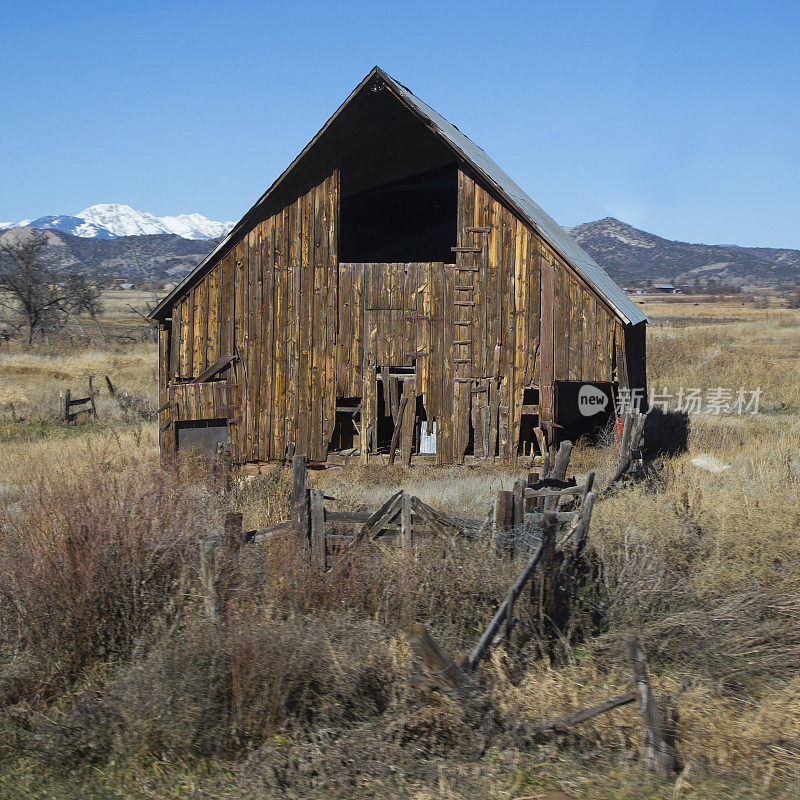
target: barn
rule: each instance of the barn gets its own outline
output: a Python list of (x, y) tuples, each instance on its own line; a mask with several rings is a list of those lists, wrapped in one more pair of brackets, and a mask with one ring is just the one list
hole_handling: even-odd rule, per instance
[(407, 463), (460, 464), (489, 459), (511, 462), (537, 454), (542, 430), (551, 443), (561, 436), (574, 436), (607, 419), (611, 403), (590, 418), (578, 411), (578, 390), (588, 383), (609, 397), (619, 390), (645, 387), (645, 315), (608, 276), (525, 192), (463, 133), (377, 66), (367, 75), (299, 155), (213, 251), (152, 310), (159, 332), (159, 419), (162, 456), (169, 458), (188, 448), (228, 451), (233, 462), (253, 470), (303, 453), (311, 464), (333, 464), (354, 456), (365, 462), (397, 457)]

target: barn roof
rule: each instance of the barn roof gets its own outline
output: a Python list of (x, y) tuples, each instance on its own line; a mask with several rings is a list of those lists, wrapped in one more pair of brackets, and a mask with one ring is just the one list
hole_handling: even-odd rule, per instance
[(418, 98), (407, 88), (376, 66), (353, 91), (312, 140), (219, 245), (174, 289), (166, 296), (149, 315), (154, 318), (160, 317), (169, 307), (173, 299), (192, 283), (214, 257), (245, 230), (259, 209), (284, 181), (293, 169), (357, 95), (376, 77), (383, 81), (391, 91), (463, 160), (485, 179), (490, 189), (494, 189), (542, 238), (584, 278), (625, 322), (635, 324), (648, 321), (646, 317), (597, 263), (479, 147), (447, 120)]

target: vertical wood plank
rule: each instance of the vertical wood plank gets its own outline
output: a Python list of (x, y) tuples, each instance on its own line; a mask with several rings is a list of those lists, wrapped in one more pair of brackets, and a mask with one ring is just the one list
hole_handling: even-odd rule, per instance
[(270, 217), (264, 222), (262, 238), (261, 274), (262, 288), (261, 305), (259, 311), (261, 322), (261, 376), (262, 390), (259, 402), (260, 429), (259, 442), (259, 459), (268, 460), (274, 457), (272, 453), (272, 402), (274, 366), (273, 362), (274, 302), (274, 245), (275, 229), (274, 218)]
[(208, 304), (207, 337), (205, 367), (213, 364), (220, 358), (219, 343), (219, 285), (220, 265), (218, 264), (208, 273)]
[(300, 213), (301, 201), (297, 200), (288, 206), (287, 255), (287, 326), (289, 334), (289, 341), (287, 345), (287, 387), (285, 433), (287, 453), (293, 455), (297, 453), (298, 389), (300, 377), (300, 302), (302, 261), (300, 241), (300, 230), (302, 223), (298, 218)]
[(554, 305), (554, 275), (553, 266), (549, 259), (543, 259), (541, 265), (541, 285), (540, 342), (540, 417), (543, 422), (554, 422), (554, 376), (553, 351), (554, 321), (553, 317)]
[(271, 402), (271, 421), (272, 435), (271, 454), (273, 459), (282, 460), (286, 457), (286, 446), (285, 429), (288, 353), (288, 317), (287, 312), (288, 296), (287, 225), (288, 209), (283, 209), (275, 218), (274, 283), (274, 331), (273, 335), (274, 349), (273, 365), (274, 373), (272, 384), (273, 388)]
[[(158, 330), (159, 357), (158, 380), (158, 399), (159, 407), (163, 410), (158, 414), (159, 428), (159, 446), (162, 459), (171, 457), (170, 441), (175, 424), (166, 425), (171, 421), (172, 409), (168, 407), (164, 408), (168, 399), (170, 339), (171, 329), (160, 323)], [(69, 413), (69, 407), (66, 405), (67, 417)]]
[(181, 309), (182, 305), (180, 303), (172, 307), (171, 314), (170, 358), (169, 372), (168, 373), (170, 379), (176, 379), (180, 374), (181, 336)]
[(402, 425), (401, 452), (403, 463), (408, 465), (411, 461), (415, 423), (416, 393), (416, 384), (414, 379), (408, 379), (403, 382), (403, 395), (407, 398), (405, 411), (403, 416)]

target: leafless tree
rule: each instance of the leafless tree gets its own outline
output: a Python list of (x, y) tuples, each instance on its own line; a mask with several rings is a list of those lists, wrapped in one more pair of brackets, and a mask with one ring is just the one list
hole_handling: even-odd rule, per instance
[(63, 278), (45, 257), (48, 241), (46, 234), (36, 231), (14, 239), (0, 242), (0, 320), (15, 330), (23, 332), (29, 345), (39, 336), (48, 339), (53, 332), (63, 329), (67, 319), (86, 312), (96, 321), (100, 312), (99, 291), (88, 283), (85, 276), (73, 271)]
[(87, 315), (94, 323), (103, 342), (107, 343), (107, 337), (99, 319), (102, 312), (101, 291), (98, 286), (87, 282), (85, 276), (76, 272), (69, 272), (64, 281), (64, 286), (66, 298), (66, 310), (75, 318), (81, 314)]

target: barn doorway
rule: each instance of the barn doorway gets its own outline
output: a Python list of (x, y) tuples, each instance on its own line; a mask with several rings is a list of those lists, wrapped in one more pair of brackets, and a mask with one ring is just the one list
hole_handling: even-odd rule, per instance
[(336, 400), (334, 428), (328, 448), (329, 452), (342, 452), (360, 449), (361, 439), (361, 419), (362, 399), (358, 397), (341, 397)]
[(535, 432), (540, 423), (539, 406), (539, 390), (535, 387), (523, 389), (523, 402), (521, 411), (519, 439), (517, 445), (517, 456), (531, 457), (540, 453), (540, 449)]

